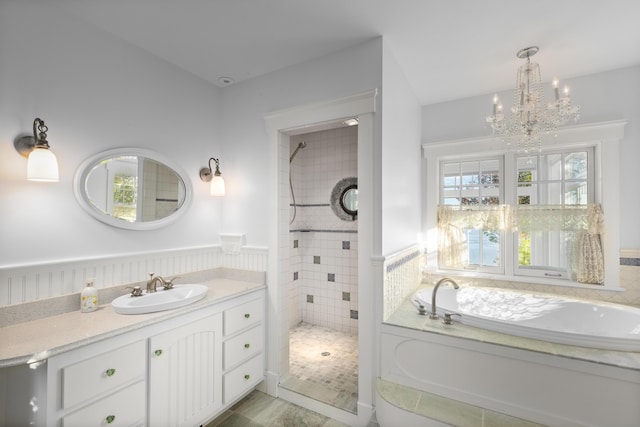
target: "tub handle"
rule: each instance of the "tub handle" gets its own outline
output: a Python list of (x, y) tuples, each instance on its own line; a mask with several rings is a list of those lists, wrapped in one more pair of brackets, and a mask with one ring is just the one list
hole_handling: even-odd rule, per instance
[(418, 314), (421, 315), (426, 315), (427, 313), (425, 307), (420, 301), (416, 299), (417, 300), (413, 300), (418, 304)]
[(442, 323), (446, 325), (450, 325), (453, 324), (452, 316), (456, 315), (461, 317), (462, 316), (460, 313), (452, 312), (450, 313), (444, 313), (444, 317)]

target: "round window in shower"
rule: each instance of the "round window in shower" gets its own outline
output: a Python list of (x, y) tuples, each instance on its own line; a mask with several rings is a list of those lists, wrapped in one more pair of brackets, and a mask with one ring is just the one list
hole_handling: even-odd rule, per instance
[(357, 177), (350, 177), (340, 180), (334, 187), (331, 194), (330, 202), (333, 212), (341, 219), (347, 221), (354, 221), (357, 219), (358, 207), (358, 194)]

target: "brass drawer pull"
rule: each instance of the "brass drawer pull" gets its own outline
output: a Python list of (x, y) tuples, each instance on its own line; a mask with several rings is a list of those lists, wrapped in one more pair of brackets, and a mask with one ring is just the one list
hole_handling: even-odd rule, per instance
[(250, 375), (249, 374), (245, 374), (244, 377), (245, 380), (249, 380), (250, 379)]
[(249, 349), (250, 348), (250, 344), (248, 343), (244, 345), (245, 350), (246, 349)]
[(250, 313), (247, 313), (243, 316), (248, 319), (250, 318)]
[(111, 369), (107, 369), (105, 373), (109, 377), (113, 376), (116, 372), (116, 369), (110, 368)]
[(114, 416), (116, 415), (110, 415), (106, 417), (106, 421), (109, 425), (110, 424), (114, 422), (116, 417)]
[(157, 349), (159, 350), (155, 350), (154, 354), (157, 356), (161, 356), (163, 351), (161, 350), (163, 349)]

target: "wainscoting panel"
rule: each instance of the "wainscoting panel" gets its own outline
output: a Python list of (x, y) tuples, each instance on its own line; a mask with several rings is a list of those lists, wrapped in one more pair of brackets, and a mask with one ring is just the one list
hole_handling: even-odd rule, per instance
[(114, 257), (68, 260), (43, 264), (13, 266), (0, 268), (0, 306), (16, 304), (57, 296), (80, 292), (88, 279), (93, 279), (95, 288), (103, 288), (147, 280), (150, 271), (166, 277), (221, 267), (254, 271), (266, 271), (268, 250), (265, 248), (243, 247), (238, 254), (224, 254), (219, 245), (212, 246), (132, 254)]

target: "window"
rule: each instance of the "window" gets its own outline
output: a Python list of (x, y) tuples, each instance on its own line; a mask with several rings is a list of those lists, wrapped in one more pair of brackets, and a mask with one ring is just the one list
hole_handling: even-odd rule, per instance
[[(504, 143), (497, 138), (487, 137), (428, 143), (422, 145), (424, 157), (424, 231), (427, 268), (433, 271), (445, 269), (460, 276), (552, 285), (581, 286), (596, 282), (584, 277), (574, 263), (577, 246), (576, 242), (589, 244), (591, 237), (600, 244), (602, 254), (599, 272), (604, 278), (604, 290), (619, 290), (619, 240), (620, 228), (618, 218), (620, 201), (619, 141), (623, 139), (626, 121), (616, 121), (563, 128), (542, 137), (542, 151), (533, 157), (506, 152)], [(500, 254), (498, 258), (486, 257), (490, 250)], [(490, 160), (497, 161), (498, 168), (488, 167)], [(607, 231), (602, 237), (598, 232), (603, 229)]]
[[(440, 221), (440, 229), (444, 235), (442, 253), (449, 251), (452, 245), (460, 245), (456, 252), (440, 257), (439, 266), (446, 269), (470, 270), (503, 274), (509, 272), (514, 275), (566, 279), (574, 276), (576, 247), (584, 209), (574, 212), (571, 207), (584, 207), (594, 202), (593, 148), (585, 148), (541, 153), (537, 155), (519, 155), (512, 153), (486, 158), (470, 158), (463, 160), (443, 160), (440, 164), (440, 205), (456, 210), (455, 220)], [(510, 221), (521, 220), (508, 224), (497, 216), (508, 216)], [(509, 246), (508, 242), (513, 242), (513, 250)]]
[(131, 222), (136, 222), (137, 194), (137, 177), (123, 174), (119, 174), (114, 176), (113, 187), (113, 212), (111, 216)]
[[(442, 161), (441, 166), (441, 185), (440, 189), (441, 199), (441, 204), (465, 209), (477, 206), (498, 206), (503, 202), (502, 179), (502, 160), (499, 156), (491, 158), (477, 159), (461, 161)], [(494, 227), (483, 226), (479, 228), (469, 227), (463, 227), (465, 245), (462, 256), (462, 263), (449, 260), (441, 260), (442, 267), (459, 268), (488, 272), (503, 272), (501, 248), (502, 233)]]
[(558, 207), (586, 206), (594, 202), (594, 182), (593, 149), (585, 149), (543, 153), (537, 155), (516, 157), (516, 173), (517, 179), (516, 202), (517, 206), (542, 206), (537, 212), (539, 219), (528, 229), (521, 226), (515, 237), (516, 241), (517, 260), (515, 271), (517, 275), (564, 278), (570, 277), (574, 231), (570, 224), (562, 224), (555, 226), (547, 222), (571, 220), (567, 215), (561, 215)]

